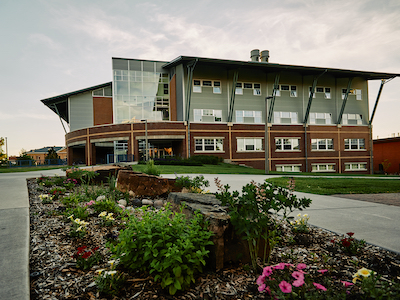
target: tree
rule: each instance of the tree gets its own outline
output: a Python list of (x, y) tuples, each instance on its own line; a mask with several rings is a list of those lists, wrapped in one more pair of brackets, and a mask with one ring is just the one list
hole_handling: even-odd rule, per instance
[(50, 147), (48, 151), (48, 153), (45, 158), (46, 160), (48, 159), (50, 160), (50, 164), (54, 164), (53, 163), (57, 164), (58, 161), (56, 163), (55, 160), (60, 160), (60, 157), (55, 150), (54, 147)]
[[(20, 164), (21, 165), (30, 165), (36, 161), (30, 156), (26, 154), (26, 150), (25, 149), (21, 149), (20, 154), (20, 156), (16, 158), (18, 160), (16, 161), (21, 161)], [(30, 162), (31, 161), (33, 162)]]
[(2, 137), (0, 137), (0, 162), (6, 161), (7, 159), (7, 155), (4, 153), (2, 148), (5, 144), (5, 139)]

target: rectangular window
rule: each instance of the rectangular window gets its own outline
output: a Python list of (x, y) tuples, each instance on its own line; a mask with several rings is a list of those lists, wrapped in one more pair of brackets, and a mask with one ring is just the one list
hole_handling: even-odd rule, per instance
[(199, 80), (193, 80), (193, 92), (196, 93), (201, 93), (202, 91), (201, 85), (201, 81)]
[(300, 150), (299, 143), (299, 138), (275, 138), (275, 145), (276, 151), (298, 151)]
[(301, 165), (276, 165), (276, 171), (281, 172), (301, 172)]
[(298, 116), (297, 112), (274, 112), (274, 123), (281, 124), (297, 124), (298, 122)]
[(342, 124), (345, 125), (361, 125), (363, 124), (362, 119), (362, 115), (358, 114), (343, 114), (342, 120)]
[(223, 139), (221, 138), (195, 138), (195, 151), (198, 152), (222, 152), (223, 150)]
[(335, 172), (335, 164), (312, 164), (312, 172)]
[(221, 122), (222, 120), (222, 110), (204, 109), (194, 109), (193, 112), (194, 118), (194, 122)]
[(329, 113), (310, 113), (309, 117), (309, 123), (312, 124), (322, 125), (325, 124), (327, 125), (332, 124), (332, 115)]
[(295, 86), (291, 86), (290, 89), (290, 96), (293, 97), (297, 97), (297, 87)]
[(263, 139), (261, 138), (238, 138), (237, 141), (237, 150), (238, 152), (249, 151), (262, 151), (263, 149), (263, 142), (262, 144)]
[(214, 81), (213, 84), (214, 84), (213, 87), (213, 93), (217, 94), (221, 94), (221, 82), (219, 81)]
[(331, 99), (331, 92), (330, 88), (325, 88), (325, 98), (327, 99)]
[(322, 87), (316, 87), (316, 92), (319, 93), (323, 93), (324, 92), (324, 88)]
[(345, 170), (348, 171), (366, 171), (367, 169), (367, 163), (345, 163)]
[(362, 100), (362, 90), (360, 89), (356, 89), (355, 92), (356, 96), (356, 100)]
[(253, 88), (253, 84), (251, 83), (244, 83), (244, 88), (247, 89), (252, 89)]
[(261, 85), (258, 83), (254, 83), (253, 94), (253, 95), (257, 96), (261, 96)]
[(238, 95), (243, 95), (243, 90), (242, 83), (236, 83), (235, 94)]
[(262, 123), (262, 115), (261, 111), (238, 111), (240, 110), (236, 111), (236, 122), (239, 123)]
[(344, 139), (345, 145), (345, 150), (365, 150), (365, 139)]
[(280, 88), (281, 91), (289, 91), (290, 90), (289, 85), (281, 85)]
[(333, 139), (311, 139), (311, 149), (316, 151), (320, 150), (319, 151), (333, 150)]
[(212, 81), (208, 80), (203, 80), (202, 83), (203, 86), (207, 86), (211, 87), (212, 85)]

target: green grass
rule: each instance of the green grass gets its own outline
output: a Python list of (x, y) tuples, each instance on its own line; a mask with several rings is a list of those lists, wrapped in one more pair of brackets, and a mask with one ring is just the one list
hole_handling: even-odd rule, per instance
[[(221, 164), (215, 165), (192, 166), (158, 165), (155, 166), (160, 169), (160, 174), (172, 174), (176, 173), (181, 174), (191, 173), (208, 174), (251, 174), (262, 175), (264, 174), (264, 170), (255, 169), (247, 167), (240, 166), (222, 163)], [(134, 171), (138, 171), (143, 172), (147, 165), (137, 165), (133, 165), (132, 168)]]
[(6, 167), (0, 167), (0, 173), (7, 173), (20, 172), (24, 172), (39, 171), (44, 170), (59, 169), (64, 167), (66, 166), (62, 166), (58, 165), (56, 166), (41, 166), (23, 167), (10, 167), (12, 168)]
[[(367, 177), (365, 178), (312, 178), (294, 177), (295, 181), (295, 191), (324, 195), (343, 194), (362, 194), (385, 193), (400, 193), (400, 179), (372, 179)], [(272, 178), (267, 180), (267, 181), (279, 186), (286, 187), (289, 177), (281, 177), (279, 178)]]

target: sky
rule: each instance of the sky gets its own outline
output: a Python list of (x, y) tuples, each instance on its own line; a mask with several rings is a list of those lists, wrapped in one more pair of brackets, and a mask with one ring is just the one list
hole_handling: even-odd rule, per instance
[[(39, 100), (112, 81), (111, 57), (117, 57), (169, 61), (182, 55), (249, 61), (251, 49), (270, 50), (270, 62), (275, 63), (393, 73), (400, 73), (400, 0), (371, 1), (365, 0), (282, 0), (242, 1), (232, 0), (164, 1), (122, 0), (0, 0), (0, 88), (0, 137), (7, 137), (9, 155), (19, 155), (22, 149), (29, 151), (47, 146), (65, 146), (65, 132), (58, 117)], [(383, 138), (400, 135), (400, 78), (396, 78), (385, 84), (373, 123), (373, 138)], [(381, 81), (372, 81), (369, 85), (369, 102), (371, 115)]]

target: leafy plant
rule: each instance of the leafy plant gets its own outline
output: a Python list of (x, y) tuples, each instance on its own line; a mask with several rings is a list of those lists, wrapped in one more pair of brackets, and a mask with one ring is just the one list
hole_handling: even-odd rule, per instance
[(309, 229), (308, 224), (309, 216), (306, 214), (303, 215), (303, 217), (300, 213), (296, 216), (299, 218), (293, 221), (290, 221), (291, 229), (292, 227), (292, 232), (297, 233), (309, 233)]
[(112, 268), (112, 269), (108, 271), (109, 270), (101, 269), (96, 271), (97, 275), (94, 279), (99, 292), (109, 295), (113, 295), (114, 296), (119, 294), (123, 285), (125, 281), (125, 279), (122, 273), (117, 271)]
[(352, 256), (358, 254), (360, 250), (364, 247), (366, 241), (362, 240), (357, 240), (353, 237), (354, 233), (352, 232), (348, 232), (344, 238), (342, 238), (338, 244), (342, 251)]
[(68, 178), (74, 179), (78, 182), (80, 183), (87, 184), (92, 183), (94, 178), (99, 174), (93, 171), (84, 170), (77, 168), (72, 168), (70, 173), (68, 173)]
[(70, 189), (69, 190), (74, 188), (78, 183), (76, 179), (68, 178), (63, 181), (63, 185), (66, 189)]
[(147, 175), (152, 175), (159, 176), (161, 172), (157, 166), (155, 166), (154, 162), (155, 161), (150, 159), (146, 163), (146, 167), (144, 171), (144, 173), (149, 174)]
[(76, 263), (78, 268), (84, 270), (90, 269), (93, 266), (99, 263), (102, 259), (101, 254), (97, 251), (100, 247), (96, 247), (92, 249), (88, 249), (87, 246), (80, 246), (82, 247), (78, 247), (76, 252), (72, 257), (76, 259)]
[(70, 230), (70, 236), (73, 237), (83, 238), (86, 234), (86, 227), (89, 223), (79, 219), (79, 218), (74, 219), (74, 216), (72, 215), (67, 218), (70, 219), (72, 223)]
[(106, 199), (102, 200), (96, 201), (95, 202), (92, 206), (97, 213), (100, 213), (104, 211), (111, 212), (116, 212), (117, 210), (115, 201), (110, 199)]
[(200, 193), (202, 192), (204, 188), (209, 186), (209, 181), (204, 179), (204, 175), (200, 175), (193, 178), (193, 179), (188, 176), (181, 176), (176, 178), (176, 180), (175, 185), (181, 188), (185, 188), (191, 192), (194, 193)]
[(40, 196), (39, 194), (39, 199), (41, 200), (43, 204), (49, 204), (53, 203), (53, 198), (55, 197), (47, 194), (41, 194)]
[(206, 246), (213, 243), (209, 240), (213, 233), (208, 230), (201, 214), (196, 212), (191, 220), (188, 220), (182, 212), (178, 213), (173, 213), (168, 206), (160, 212), (142, 209), (143, 213), (142, 219), (138, 219), (133, 214), (130, 218), (126, 229), (121, 231), (119, 237), (119, 243), (114, 246), (110, 243), (107, 243), (115, 257), (119, 259), (122, 265), (127, 268), (136, 271), (144, 271), (154, 275), (155, 282), (160, 280), (161, 287), (168, 289), (170, 294), (173, 295), (179, 290), (184, 290), (193, 282), (195, 273), (202, 271), (202, 267), (206, 264), (205, 260), (210, 250), (206, 250)]
[(89, 214), (86, 208), (87, 207), (83, 207), (78, 205), (73, 208), (67, 209), (65, 213), (65, 215), (69, 215), (68, 216), (72, 215), (76, 218), (83, 219), (81, 220), (85, 220), (88, 218)]
[(105, 226), (111, 226), (113, 225), (115, 220), (113, 216), (113, 213), (107, 213), (107, 211), (103, 211), (97, 216), (101, 218), (102, 218), (102, 225)]
[(264, 241), (263, 264), (269, 261), (270, 252), (278, 241), (279, 237), (277, 230), (278, 228), (277, 219), (270, 216), (279, 212), (283, 212), (283, 220), (287, 219), (287, 216), (295, 209), (301, 210), (307, 207), (311, 204), (311, 200), (306, 198), (298, 199), (291, 190), (273, 186), (271, 183), (266, 182), (259, 184), (252, 182), (243, 187), (241, 196), (236, 190), (232, 193), (229, 192), (229, 185), (222, 186), (221, 182), (216, 177), (215, 182), (219, 191), (216, 196), (224, 206), (228, 206), (231, 223), (238, 235), (243, 235), (243, 239), (247, 240), (249, 250), (253, 268), (255, 271), (257, 267), (257, 260), (261, 239)]

